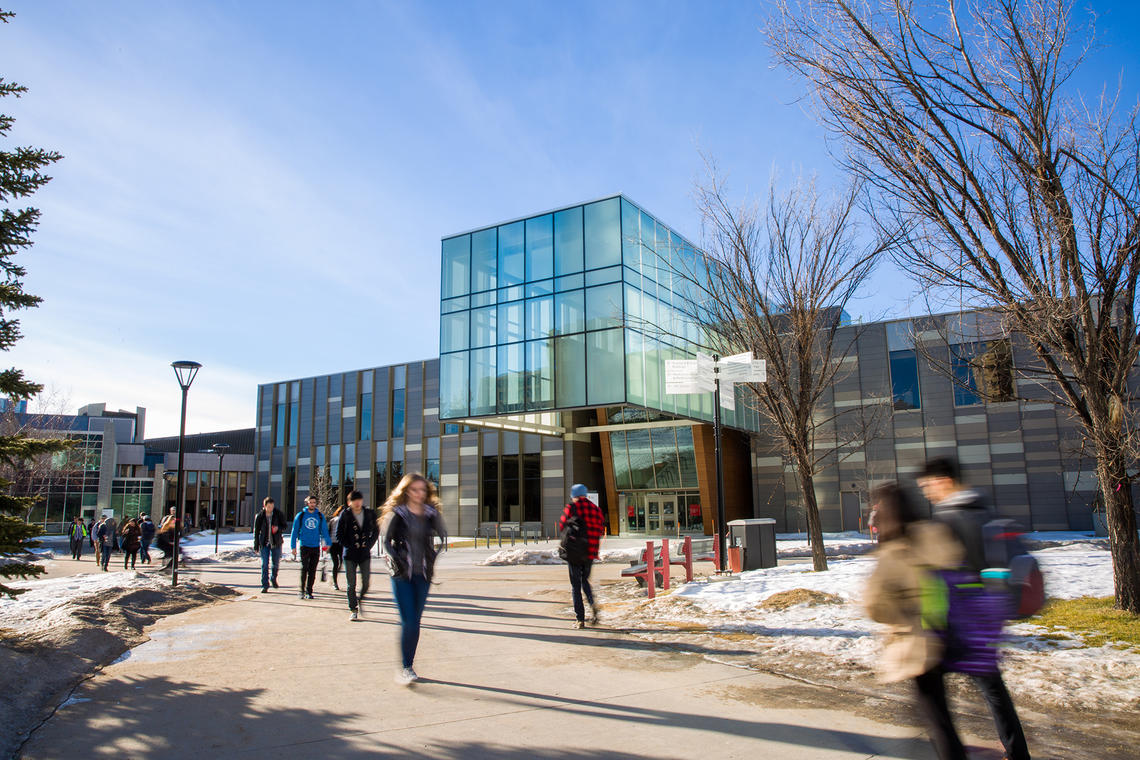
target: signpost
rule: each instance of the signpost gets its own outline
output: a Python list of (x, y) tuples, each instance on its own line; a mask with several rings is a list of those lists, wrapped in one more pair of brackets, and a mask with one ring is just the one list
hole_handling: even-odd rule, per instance
[(754, 360), (750, 351), (728, 357), (710, 356), (698, 353), (695, 360), (665, 360), (665, 389), (667, 394), (714, 393), (714, 425), (715, 471), (717, 495), (717, 515), (716, 532), (722, 567), (717, 569), (723, 572), (726, 560), (726, 521), (724, 495), (721, 422), (721, 408), (735, 410), (735, 383), (766, 382), (766, 364), (764, 360)]

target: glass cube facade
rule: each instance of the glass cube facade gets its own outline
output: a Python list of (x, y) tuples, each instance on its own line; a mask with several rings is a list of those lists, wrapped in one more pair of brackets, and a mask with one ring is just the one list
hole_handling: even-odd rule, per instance
[[(701, 344), (699, 327), (688, 317), (705, 256), (687, 240), (620, 195), (450, 237), (442, 240), (440, 419), (463, 419), (542, 411), (629, 404), (696, 419), (713, 420), (712, 394), (669, 396), (664, 393), (664, 360), (692, 358)], [(737, 404), (737, 412), (725, 410), (723, 417), (727, 425), (757, 430), (756, 415)]]

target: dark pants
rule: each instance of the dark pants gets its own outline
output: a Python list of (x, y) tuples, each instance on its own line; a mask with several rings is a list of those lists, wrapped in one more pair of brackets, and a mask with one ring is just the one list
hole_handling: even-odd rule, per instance
[(359, 563), (349, 559), (344, 559), (344, 566), (346, 579), (348, 603), (349, 609), (355, 611), (358, 607), (358, 597), (356, 587), (356, 577), (359, 570), (361, 581), (359, 595), (359, 600), (362, 600), (369, 590), (370, 580), (370, 557), (366, 557), (363, 561)]
[(124, 547), (123, 549), (124, 555), (124, 569), (128, 569), (128, 564), (132, 570), (135, 566), (137, 557), (139, 551), (137, 548), (133, 549), (128, 549)]
[(82, 538), (76, 539), (72, 538), (70, 542), (71, 555), (74, 560), (80, 560), (82, 556), (84, 539)]
[(149, 551), (151, 540), (143, 540), (140, 545), (140, 556), (144, 564), (152, 562)]
[(972, 680), (981, 693), (988, 705), (1000, 738), (1009, 760), (1031, 760), (1024, 732), (1011, 697), (999, 671), (991, 675), (972, 676)]
[(172, 563), (173, 559), (173, 543), (171, 539), (166, 536), (161, 535), (157, 538), (156, 545), (163, 553), (164, 569)]
[[(341, 567), (343, 556), (343, 547), (339, 544), (332, 544), (329, 548), (329, 555), (331, 559), (332, 567), (332, 576), (334, 587), (338, 585), (338, 577)], [(347, 573), (347, 565), (346, 567), (346, 575)], [(367, 585), (367, 580), (364, 584)]]
[(585, 622), (585, 611), (582, 597), (584, 592), (586, 600), (593, 606), (594, 599), (589, 580), (592, 564), (591, 559), (580, 564), (570, 563), (568, 566), (575, 614), (578, 621)]
[(300, 585), (301, 591), (311, 595), (315, 581), (317, 568), (320, 556), (320, 547), (312, 547), (300, 546), (301, 573), (301, 578)]
[[(941, 668), (936, 668), (915, 679), (918, 695), (919, 707), (927, 721), (932, 742), (940, 760), (966, 760), (967, 755), (955, 728), (948, 708), (944, 680), (944, 674)], [(1011, 698), (1000, 674), (970, 677), (987, 702), (1007, 756), (1011, 760), (1030, 760), (1024, 733)]]
[(276, 586), (278, 572), (282, 550), (281, 546), (263, 546), (259, 549), (261, 560), (261, 583), (263, 590), (267, 590), (271, 582)]
[(401, 650), (403, 667), (412, 668), (420, 634), (420, 625), (430, 585), (429, 581), (423, 576), (415, 575), (410, 579), (392, 577), (391, 581), (393, 592), (398, 608), (401, 621)]
[(101, 565), (103, 570), (107, 570), (108, 568), (111, 550), (111, 544), (100, 544), (100, 550), (101, 552), (100, 557)]

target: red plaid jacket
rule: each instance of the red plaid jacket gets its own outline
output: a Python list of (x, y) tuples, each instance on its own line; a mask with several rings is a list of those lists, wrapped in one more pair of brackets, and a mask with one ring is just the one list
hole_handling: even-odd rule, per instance
[(586, 527), (589, 544), (590, 560), (598, 560), (600, 541), (605, 532), (605, 518), (602, 509), (585, 497), (579, 497), (565, 507), (558, 523), (559, 532), (564, 528), (566, 520), (570, 517), (572, 509), (576, 509), (578, 513), (582, 518)]

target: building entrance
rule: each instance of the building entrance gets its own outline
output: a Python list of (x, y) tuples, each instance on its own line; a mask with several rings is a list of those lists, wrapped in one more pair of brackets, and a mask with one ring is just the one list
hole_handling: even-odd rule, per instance
[(619, 507), (622, 518), (620, 529), (622, 535), (655, 535), (674, 536), (684, 533), (704, 533), (698, 493), (678, 492), (619, 492)]

